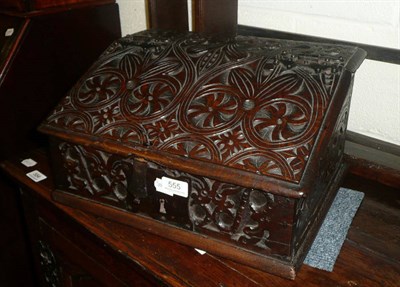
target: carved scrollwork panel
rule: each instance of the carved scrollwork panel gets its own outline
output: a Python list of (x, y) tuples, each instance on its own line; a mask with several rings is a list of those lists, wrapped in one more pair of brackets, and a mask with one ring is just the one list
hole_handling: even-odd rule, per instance
[(80, 195), (121, 207), (126, 207), (126, 200), (128, 196), (128, 184), (133, 172), (133, 164), (131, 160), (127, 159), (123, 159), (117, 156), (97, 150), (84, 148), (84, 147), (63, 142), (59, 145), (59, 149), (62, 159), (63, 167), (67, 184), (66, 189)]
[[(267, 254), (274, 254), (278, 256), (288, 256), (293, 222), (294, 200), (264, 192), (217, 181), (206, 177), (197, 176), (176, 170), (169, 169), (150, 162), (144, 163), (133, 158), (123, 158), (98, 150), (63, 142), (57, 145), (63, 161), (63, 174), (66, 182), (65, 191), (86, 198), (124, 209), (131, 212), (137, 212), (201, 234), (205, 234), (246, 248)], [(164, 176), (187, 182), (189, 186), (187, 198), (168, 196), (155, 190), (154, 183), (156, 179)]]
[(292, 220), (291, 213), (293, 210), (293, 201), (286, 205), (283, 198), (261, 191), (248, 189), (237, 186), (208, 179), (202, 182), (204, 184), (192, 188), (189, 200), (189, 215), (194, 227), (194, 231), (211, 235), (219, 234), (220, 237), (230, 240), (243, 247), (267, 254), (279, 254), (275, 247), (271, 247), (271, 242), (280, 243), (282, 247), (286, 245), (287, 248), (282, 248), (280, 255), (282, 256), (289, 255), (289, 250)]

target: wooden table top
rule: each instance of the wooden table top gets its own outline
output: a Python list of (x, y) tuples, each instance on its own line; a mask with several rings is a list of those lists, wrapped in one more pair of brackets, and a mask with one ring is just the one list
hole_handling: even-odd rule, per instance
[[(202, 256), (192, 248), (131, 227), (109, 221), (78, 210), (55, 203), (51, 198), (53, 187), (47, 156), (44, 152), (39, 150), (28, 153), (24, 158), (2, 162), (1, 167), (16, 180), (34, 191), (42, 198), (74, 220), (109, 247), (116, 251), (126, 260), (139, 266), (148, 274), (171, 286), (300, 286), (304, 287), (311, 286), (344, 286), (348, 287), (363, 286), (400, 286), (400, 191), (355, 176), (349, 175), (344, 182), (344, 186), (365, 192), (366, 196), (358, 212), (355, 217), (336, 263), (333, 272), (328, 272), (303, 265), (294, 281), (283, 279), (207, 253)], [(46, 180), (35, 183), (24, 174), (36, 169), (48, 176)], [(26, 157), (32, 158), (40, 164), (28, 169), (19, 162)]]

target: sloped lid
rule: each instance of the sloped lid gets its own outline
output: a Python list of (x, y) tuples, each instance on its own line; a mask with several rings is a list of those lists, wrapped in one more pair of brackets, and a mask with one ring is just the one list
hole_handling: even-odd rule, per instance
[(90, 136), (91, 141), (114, 143), (143, 156), (170, 155), (169, 161), (176, 159), (201, 161), (213, 164), (213, 167), (230, 168), (267, 176), (293, 183), (299, 183), (306, 167), (307, 161), (315, 144), (322, 121), (345, 69), (356, 69), (366, 54), (355, 56), (361, 50), (351, 47), (238, 36), (234, 39), (222, 40), (207, 38), (192, 33), (180, 34), (169, 32), (145, 31), (121, 39), (115, 42), (80, 80), (42, 125), (40, 129), (47, 133), (67, 131), (76, 136)]

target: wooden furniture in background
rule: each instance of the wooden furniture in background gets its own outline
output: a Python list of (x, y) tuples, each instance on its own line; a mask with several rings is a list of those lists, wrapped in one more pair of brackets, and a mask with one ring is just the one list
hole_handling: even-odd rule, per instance
[[(46, 139), (36, 132), (37, 126), (49, 111), (111, 42), (121, 36), (118, 6), (112, 1), (7, 1), (1, 0), (0, 5), (0, 125), (2, 132), (0, 139), (0, 161), (32, 147), (45, 145)], [(34, 286), (34, 278), (30, 271), (30, 247), (26, 247), (26, 236), (20, 214), (21, 208), (17, 194), (13, 190), (8, 179), (1, 173), (0, 178), (0, 228), (1, 232), (0, 243), (0, 285), (9, 287), (14, 286)]]
[(148, 14), (147, 16), (149, 29), (173, 30), (182, 32), (187, 31), (189, 27), (188, 18), (188, 11), (187, 0), (171, 0), (167, 1), (161, 0), (148, 0), (146, 2), (148, 6), (147, 8)]
[(119, 14), (117, 4), (108, 4), (95, 6), (83, 5), (74, 9), (67, 7), (60, 10), (45, 10), (40, 12), (16, 13), (0, 12), (0, 39), (4, 45), (1, 50), (0, 65), (0, 126), (3, 131), (0, 148), (0, 160), (30, 147), (44, 144), (43, 138), (35, 131), (37, 127), (50, 110), (78, 79), (90, 65), (105, 49), (114, 40), (120, 36)]

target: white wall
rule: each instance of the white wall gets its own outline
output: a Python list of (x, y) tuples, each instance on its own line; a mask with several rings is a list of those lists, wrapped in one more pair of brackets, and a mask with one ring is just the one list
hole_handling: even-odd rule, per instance
[[(400, 1), (370, 0), (335, 0), (301, 0), (295, 1), (239, 0), (239, 24), (254, 26), (344, 40), (400, 49)], [(348, 129), (362, 134), (400, 145), (400, 65), (395, 65), (366, 60), (357, 72), (356, 76)], [(117, 0), (120, 8), (123, 35), (146, 29), (145, 6), (145, 0)]]

